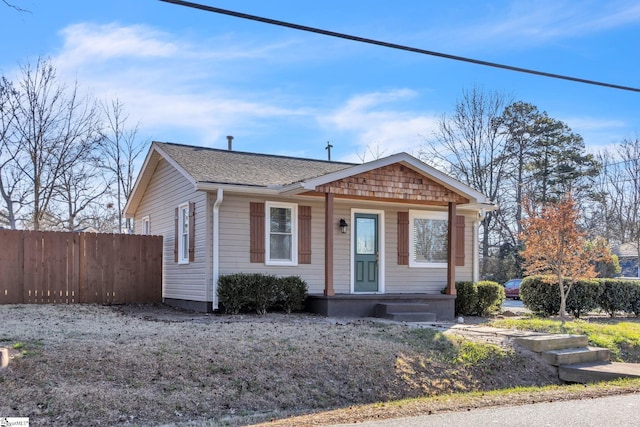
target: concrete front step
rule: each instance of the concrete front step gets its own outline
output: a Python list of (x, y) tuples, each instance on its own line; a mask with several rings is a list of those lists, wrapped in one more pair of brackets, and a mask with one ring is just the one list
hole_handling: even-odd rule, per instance
[(542, 358), (548, 363), (554, 366), (580, 364), (584, 363), (609, 361), (610, 357), (610, 350), (605, 348), (593, 347), (581, 347), (577, 348), (571, 348), (545, 351), (541, 353)]
[(435, 313), (423, 312), (402, 312), (400, 313), (387, 313), (382, 317), (384, 318), (398, 321), (411, 322), (434, 322), (438, 319)]
[(535, 335), (515, 338), (516, 343), (534, 352), (542, 353), (543, 352), (553, 350), (558, 350), (570, 348), (584, 347), (588, 347), (588, 338), (584, 335), (558, 334), (552, 335)]
[(432, 322), (437, 320), (437, 315), (429, 311), (429, 304), (413, 303), (401, 303), (383, 303), (377, 304), (374, 308), (374, 316), (376, 317), (408, 322)]
[(640, 377), (640, 364), (613, 362), (594, 362), (559, 366), (559, 379), (566, 382), (579, 383), (583, 384), (601, 381), (607, 381), (622, 378), (636, 378)]
[(429, 304), (420, 303), (402, 302), (394, 302), (392, 303), (382, 303), (376, 304), (374, 310), (376, 314), (380, 313), (381, 314), (392, 312), (394, 313), (411, 312), (428, 312), (430, 308)]

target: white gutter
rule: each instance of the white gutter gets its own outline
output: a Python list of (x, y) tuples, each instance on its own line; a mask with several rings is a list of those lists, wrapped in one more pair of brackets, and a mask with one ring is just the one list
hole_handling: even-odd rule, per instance
[(276, 195), (280, 193), (277, 189), (259, 186), (252, 186), (236, 185), (226, 184), (210, 183), (196, 182), (193, 188), (197, 191), (215, 191), (221, 189), (226, 189), (235, 193), (254, 193), (252, 194), (260, 193)]
[(213, 293), (212, 296), (212, 310), (218, 309), (217, 289), (217, 285), (220, 273), (219, 240), (219, 208), (223, 200), (223, 189), (218, 187), (216, 201), (214, 202), (213, 209), (213, 257), (212, 288)]
[(473, 253), (472, 274), (472, 278), (473, 282), (479, 282), (479, 226), (481, 221), (485, 218), (486, 214), (485, 208), (478, 212), (478, 219), (473, 221)]

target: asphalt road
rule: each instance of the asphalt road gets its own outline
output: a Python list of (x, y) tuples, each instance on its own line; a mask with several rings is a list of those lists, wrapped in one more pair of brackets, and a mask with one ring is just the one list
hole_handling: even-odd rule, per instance
[(341, 424), (332, 427), (360, 426), (369, 427), (422, 427), (426, 426), (441, 427), (464, 426), (483, 427), (494, 426), (527, 427), (531, 426), (594, 427), (635, 426), (640, 425), (640, 394), (625, 395), (584, 400), (577, 400), (561, 402), (538, 403), (527, 405), (474, 410), (462, 412), (454, 412), (353, 424)]
[(519, 300), (506, 299), (503, 303), (502, 308), (503, 306), (503, 310), (519, 311), (524, 310), (528, 310), (524, 308), (523, 301)]

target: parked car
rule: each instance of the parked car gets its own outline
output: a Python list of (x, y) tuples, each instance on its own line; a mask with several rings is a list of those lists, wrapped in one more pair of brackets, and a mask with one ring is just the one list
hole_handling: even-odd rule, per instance
[(504, 284), (505, 298), (520, 299), (520, 285), (523, 279), (511, 279)]

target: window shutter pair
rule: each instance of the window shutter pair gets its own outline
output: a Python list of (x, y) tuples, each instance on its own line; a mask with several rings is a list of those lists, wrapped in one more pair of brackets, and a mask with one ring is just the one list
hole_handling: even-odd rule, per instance
[[(398, 240), (398, 265), (409, 265), (409, 247), (410, 243), (409, 238), (409, 212), (398, 212), (397, 226)], [(464, 266), (465, 262), (465, 216), (456, 216), (456, 266)]]
[[(262, 202), (250, 202), (250, 262), (255, 263), (265, 263), (265, 204)], [(298, 206), (298, 264), (311, 264), (311, 206)]]
[[(188, 206), (189, 212), (189, 246), (188, 250), (189, 258), (189, 262), (193, 262), (195, 259), (195, 202), (189, 202)], [(179, 249), (179, 245), (178, 243), (180, 238), (179, 221), (179, 207), (175, 208), (174, 223), (174, 262), (178, 262)]]

